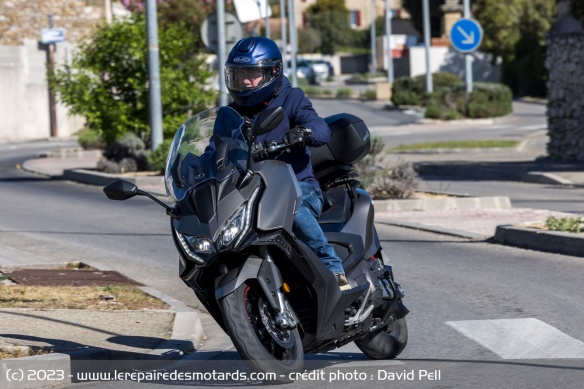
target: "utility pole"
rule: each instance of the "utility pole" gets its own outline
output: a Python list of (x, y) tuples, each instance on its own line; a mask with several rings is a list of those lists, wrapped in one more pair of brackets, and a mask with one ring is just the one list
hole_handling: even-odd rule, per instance
[[(470, 94), (473, 90), (473, 83), (472, 66), (473, 58), (471, 54), (467, 53), (465, 56), (465, 60), (466, 92)], [(464, 0), (464, 13), (463, 17), (467, 19), (471, 17), (470, 12), (470, 0)]]
[(286, 23), (286, 13), (285, 0), (280, 0), (280, 6), (281, 28), (281, 37), (282, 45), (283, 53), (282, 51), (283, 63), (283, 72), (286, 73), (287, 69), (287, 46)]
[(266, 2), (265, 10), (266, 14), (265, 19), (265, 36), (266, 38), (270, 38), (270, 25), (269, 21), (270, 21), (269, 13), (270, 7), (269, 0), (265, 0)]
[[(58, 137), (57, 107), (56, 98), (53, 91), (49, 90), (49, 105), (50, 127), (50, 135), (55, 138)], [(55, 43), (48, 43), (48, 56), (49, 72), (54, 76), (55, 58)], [(53, 15), (49, 15), (49, 26), (52, 30), (54, 27), (54, 19)]]
[(218, 51), (217, 49), (218, 57), (218, 74), (220, 90), (220, 98), (219, 105), (223, 106), (227, 105), (227, 90), (224, 77), (223, 76), (223, 67), (226, 61), (226, 44), (225, 21), (225, 7), (224, 0), (216, 0), (217, 26), (217, 43)]
[(389, 0), (385, 0), (385, 23), (386, 41), (387, 63), (388, 68), (387, 69), (387, 75), (388, 83), (392, 84), (394, 80), (394, 73), (392, 51), (391, 42), (392, 28), (391, 26), (392, 12), (389, 7)]
[(376, 14), (375, 9), (375, 0), (371, 0), (370, 5), (371, 3), (371, 25), (370, 29), (371, 49), (371, 59), (370, 74), (372, 77), (375, 75), (377, 58), (376, 48), (375, 21)]
[(295, 20), (295, 9), (294, 0), (288, 0), (289, 27), (290, 31), (291, 55), (291, 65), (292, 87), (298, 87), (297, 76), (296, 72), (297, 70), (296, 64), (297, 46), (297, 34)]
[(112, 7), (111, 0), (104, 0), (104, 11), (107, 24), (111, 24), (113, 19), (112, 12)]
[(149, 95), (149, 108), (150, 118), (151, 140), (151, 150), (155, 150), (162, 142), (163, 138), (162, 123), (162, 110), (161, 97), (160, 74), (158, 34), (156, 0), (147, 0), (146, 5), (147, 30), (148, 52)]
[(423, 13), (424, 35), (425, 46), (426, 58), (426, 84), (427, 92), (430, 93), (433, 91), (433, 84), (431, 68), (430, 53), (430, 49), (431, 43), (429, 6), (428, 0), (423, 0)]

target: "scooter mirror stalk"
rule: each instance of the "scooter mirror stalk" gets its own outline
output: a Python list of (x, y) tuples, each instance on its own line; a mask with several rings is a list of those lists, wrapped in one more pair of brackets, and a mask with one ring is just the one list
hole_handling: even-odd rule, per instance
[(141, 190), (136, 185), (124, 180), (117, 180), (103, 188), (103, 190), (107, 197), (112, 200), (125, 200), (133, 197), (137, 195), (146, 196), (165, 208), (167, 215), (179, 220), (180, 216), (177, 209), (176, 209), (167, 205), (149, 193)]

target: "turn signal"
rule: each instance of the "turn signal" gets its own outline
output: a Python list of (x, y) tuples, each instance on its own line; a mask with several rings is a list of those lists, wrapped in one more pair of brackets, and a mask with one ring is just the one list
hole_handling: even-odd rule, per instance
[(284, 292), (288, 293), (290, 292), (290, 288), (288, 284), (287, 283), (283, 283), (282, 286)]

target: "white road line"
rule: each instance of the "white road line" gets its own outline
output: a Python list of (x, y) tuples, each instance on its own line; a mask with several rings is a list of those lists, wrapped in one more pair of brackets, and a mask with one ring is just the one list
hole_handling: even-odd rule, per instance
[(524, 319), (507, 319), (446, 322), (446, 324), (505, 359), (545, 359), (564, 358), (568, 359), (579, 358), (584, 358), (584, 343), (567, 335), (553, 327), (535, 318), (528, 318)]
[(514, 129), (523, 131), (538, 130), (543, 130), (548, 128), (549, 127), (545, 124), (540, 124), (538, 125), (533, 125), (516, 127), (516, 128)]

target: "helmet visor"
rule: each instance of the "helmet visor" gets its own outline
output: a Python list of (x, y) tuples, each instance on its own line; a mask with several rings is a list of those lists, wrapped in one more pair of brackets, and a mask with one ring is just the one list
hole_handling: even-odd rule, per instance
[(260, 67), (256, 66), (252, 67), (230, 66), (226, 66), (225, 71), (225, 81), (228, 88), (238, 91), (246, 91), (260, 88), (270, 83), (277, 77), (278, 73), (273, 66), (265, 67)]

